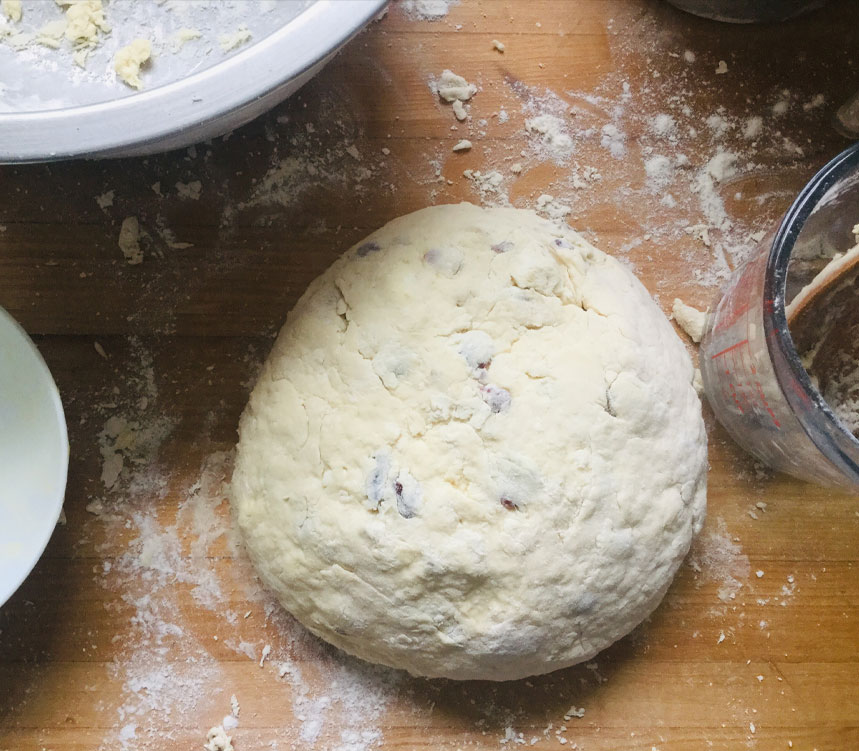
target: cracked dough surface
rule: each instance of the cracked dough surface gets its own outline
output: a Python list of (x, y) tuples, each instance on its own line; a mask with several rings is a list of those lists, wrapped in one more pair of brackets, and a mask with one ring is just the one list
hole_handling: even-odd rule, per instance
[(318, 636), (356, 656), (426, 676), (502, 680), (543, 673), (586, 660), (634, 628), (657, 606), (703, 521), (706, 489), (706, 439), (689, 356), (666, 318), (631, 272), (572, 232), (526, 211), (459, 204), (428, 208), (393, 221), (347, 252), (310, 286), (286, 320), (242, 416), (232, 495), (237, 520), (260, 576), (296, 618)]

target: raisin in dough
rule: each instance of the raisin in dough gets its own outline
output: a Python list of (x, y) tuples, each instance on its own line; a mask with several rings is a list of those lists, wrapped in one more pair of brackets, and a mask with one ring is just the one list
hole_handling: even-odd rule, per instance
[(706, 437), (689, 356), (664, 315), (632, 273), (576, 234), (526, 211), (459, 204), (428, 208), (393, 221), (353, 248), (311, 284), (287, 319), (242, 416), (232, 496), (236, 517), (259, 575), (288, 611), (316, 635), (356, 656), (426, 676), (504, 680), (552, 671), (585, 660), (630, 631), (657, 606), (703, 521), (706, 489)]

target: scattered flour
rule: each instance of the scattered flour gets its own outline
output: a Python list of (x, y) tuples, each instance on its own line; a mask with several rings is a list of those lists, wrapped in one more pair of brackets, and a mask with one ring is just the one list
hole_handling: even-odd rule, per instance
[(619, 159), (626, 155), (625, 136), (614, 123), (608, 123), (602, 126), (601, 132), (602, 136), (600, 142), (602, 147), (608, 150), (614, 158)]
[(753, 116), (746, 119), (743, 128), (742, 134), (745, 139), (749, 140), (753, 140), (757, 138), (761, 135), (763, 128), (763, 119), (759, 116)]
[(400, 5), (405, 13), (410, 19), (417, 20), (438, 21), (445, 17), (449, 12), (451, 7), (457, 5), (460, 0), (404, 0)]
[(705, 529), (694, 541), (687, 561), (689, 566), (699, 575), (699, 585), (712, 581), (719, 584), (717, 596), (724, 603), (728, 603), (735, 599), (738, 592), (748, 580), (751, 571), (749, 560), (740, 547), (729, 535), (724, 520), (716, 518), (715, 529)]
[(675, 118), (668, 114), (660, 113), (651, 119), (650, 128), (658, 136), (670, 138), (675, 135), (677, 127)]
[(140, 246), (140, 233), (138, 217), (130, 216), (124, 219), (121, 225), (118, 241), (118, 245), (126, 261), (130, 265), (137, 265), (142, 263), (143, 259), (143, 252)]
[(670, 158), (664, 155), (656, 154), (647, 159), (644, 164), (647, 184), (651, 191), (656, 192), (660, 191), (672, 182), (674, 178), (674, 168)]
[(557, 116), (546, 113), (529, 119), (525, 123), (526, 130), (532, 137), (532, 143), (536, 143), (536, 147), (539, 153), (543, 154), (559, 162), (565, 161), (573, 151), (574, 145), (563, 121)]
[(477, 191), (482, 201), (486, 203), (494, 200), (494, 204), (490, 203), (490, 205), (506, 205), (510, 202), (506, 195), (502, 193), (502, 189), (504, 182), (504, 178), (502, 174), (494, 170), (484, 173), (478, 170), (474, 170), (468, 169), (463, 172), (463, 176), (470, 181), (472, 185)]
[(562, 203), (550, 194), (542, 194), (537, 199), (535, 205), (536, 211), (543, 214), (548, 218), (559, 222), (572, 212), (571, 206)]

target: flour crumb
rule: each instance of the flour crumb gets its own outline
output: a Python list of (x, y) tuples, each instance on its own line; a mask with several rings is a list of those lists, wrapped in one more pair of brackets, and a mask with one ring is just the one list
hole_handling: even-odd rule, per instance
[(560, 221), (570, 214), (572, 210), (570, 206), (562, 203), (552, 195), (548, 194), (542, 194), (537, 198), (535, 206), (537, 211), (544, 214), (551, 220)]
[(61, 44), (61, 40), (64, 36), (69, 22), (64, 18), (49, 22), (40, 27), (36, 34), (35, 43), (54, 49), (59, 49)]
[(203, 747), (206, 751), (235, 751), (232, 742), (232, 738), (226, 734), (226, 732), (222, 726), (211, 727), (207, 734), (207, 741)]
[(576, 708), (574, 704), (564, 715), (563, 718), (565, 721), (569, 720), (573, 718), (582, 718), (585, 714), (585, 707)]
[(467, 139), (462, 139), (452, 147), (452, 151), (456, 152), (469, 151), (472, 147), (472, 142)]
[(825, 104), (826, 98), (823, 93), (817, 93), (812, 99), (807, 102), (803, 104), (803, 110), (807, 112), (820, 107)]
[(362, 161), (362, 156), (360, 152), (354, 144), (353, 144), (345, 148), (346, 153), (350, 156), (357, 161)]
[(171, 49), (173, 53), (178, 53), (187, 42), (201, 38), (202, 34), (197, 28), (179, 28), (171, 37)]
[(728, 67), (726, 61), (720, 60), (715, 70), (715, 75), (722, 75), (728, 73)]
[(98, 355), (107, 361), (108, 357), (102, 345), (98, 341), (94, 341), (94, 348)]
[(223, 34), (218, 37), (219, 46), (225, 54), (248, 42), (252, 37), (251, 31), (245, 26), (240, 26), (236, 31), (228, 34)]
[(259, 667), (262, 668), (267, 658), (270, 656), (272, 649), (270, 644), (266, 644), (263, 648), (261, 653), (261, 657), (259, 661)]
[(176, 187), (178, 197), (182, 199), (199, 200), (201, 195), (202, 187), (201, 181), (197, 180), (186, 183), (177, 182), (175, 187)]
[(720, 631), (719, 636), (717, 640), (717, 644), (720, 644), (725, 641), (725, 635), (724, 631)]
[(467, 119), (467, 112), (462, 102), (456, 99), (452, 104), (452, 109), (455, 116), (457, 120), (461, 122)]
[(121, 226), (118, 241), (118, 245), (126, 261), (130, 265), (137, 265), (142, 263), (143, 259), (143, 254), (139, 240), (140, 233), (139, 228), (139, 223), (137, 217), (129, 216), (124, 219)]
[(71, 4), (66, 11), (66, 28), (64, 34), (66, 38), (76, 46), (84, 45), (95, 46), (99, 40), (99, 31), (106, 33), (110, 32), (111, 28), (105, 21), (102, 0), (85, 0)]
[(686, 304), (680, 298), (675, 298), (672, 307), (672, 316), (683, 331), (696, 343), (700, 343), (704, 332), (706, 321), (706, 311), (702, 311)]
[(151, 59), (151, 44), (149, 39), (134, 39), (130, 44), (119, 49), (114, 58), (114, 70), (119, 78), (129, 86), (139, 90), (143, 88), (143, 82), (140, 76), (141, 67)]
[(222, 721), (222, 726), (225, 732), (233, 730), (239, 726), (239, 720), (235, 716), (231, 714), (224, 717)]
[(702, 375), (700, 368), (696, 368), (693, 372), (693, 376), (692, 383), (693, 387), (700, 398), (704, 393), (704, 389)]
[(240, 705), (235, 694), (232, 694), (230, 698), (231, 712), (234, 717), (238, 717), (240, 713)]
[(683, 54), (683, 59), (688, 63), (694, 63), (696, 59), (696, 55), (693, 51), (686, 49)]
[(22, 9), (21, 0), (0, 0), (0, 9), (12, 23), (20, 21), (22, 17)]
[(755, 573), (756, 577), (759, 578), (759, 579), (764, 577), (765, 573), (763, 570), (757, 570)]
[(789, 100), (786, 98), (782, 98), (773, 105), (772, 110), (773, 115), (778, 116), (784, 115), (788, 111), (789, 105)]
[(477, 86), (467, 82), (465, 78), (454, 73), (450, 69), (445, 69), (435, 83), (435, 89), (439, 97), (450, 104), (456, 101), (464, 102), (470, 100), (477, 92)]
[(105, 209), (113, 205), (114, 202), (115, 192), (114, 190), (110, 190), (100, 195), (95, 197), (96, 203), (101, 209)]
[(495, 38), (492, 42), (492, 45), (494, 49), (503, 54), (505, 51), (505, 44)]
[[(494, 170), (484, 173), (478, 170), (467, 169), (463, 172), (463, 176), (471, 182), (473, 186), (478, 192), (481, 198), (485, 201), (491, 196), (500, 194), (503, 183), (503, 177), (498, 171)], [(505, 195), (502, 200), (502, 203), (509, 203)]]

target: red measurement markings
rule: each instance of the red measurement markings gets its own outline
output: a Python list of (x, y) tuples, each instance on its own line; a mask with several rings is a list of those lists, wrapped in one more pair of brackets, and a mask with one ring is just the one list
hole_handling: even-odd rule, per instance
[(760, 412), (762, 407), (769, 415), (776, 427), (780, 429), (780, 424), (764, 393), (760, 381), (753, 377), (757, 375), (757, 370), (752, 357), (748, 339), (743, 339), (711, 356), (712, 361), (721, 358), (720, 366), (724, 368), (724, 375), (728, 377), (727, 385), (722, 387), (722, 392), (726, 399), (733, 402), (742, 415), (748, 410)]
[(720, 332), (729, 329), (741, 319), (753, 307), (761, 300), (767, 256), (767, 252), (761, 252), (744, 266), (741, 275), (725, 293), (717, 308), (714, 332)]

